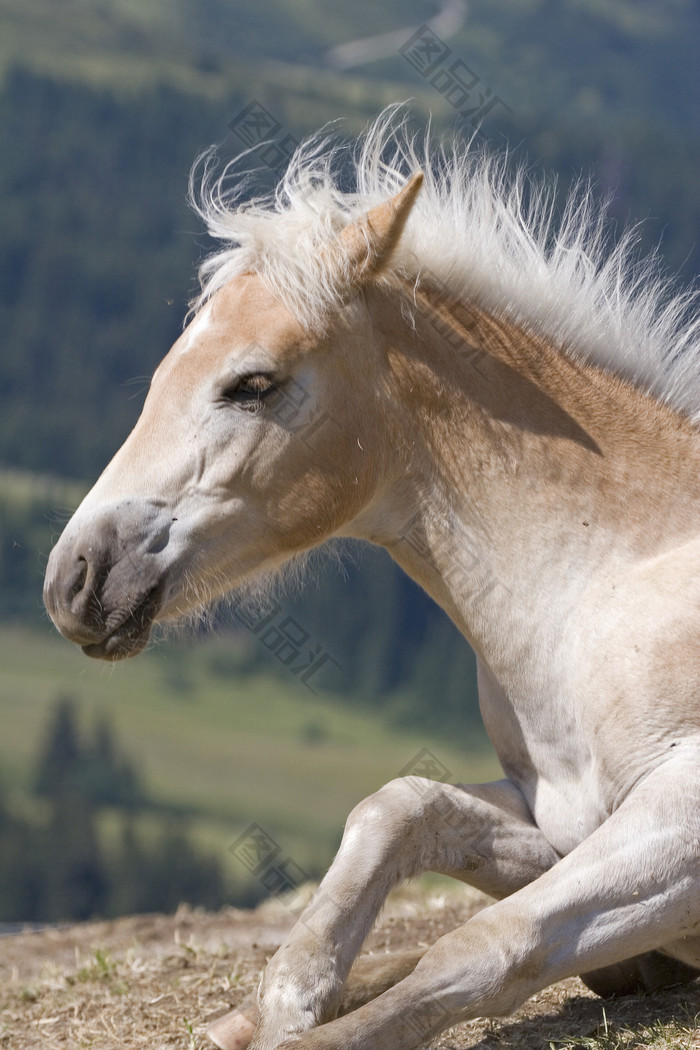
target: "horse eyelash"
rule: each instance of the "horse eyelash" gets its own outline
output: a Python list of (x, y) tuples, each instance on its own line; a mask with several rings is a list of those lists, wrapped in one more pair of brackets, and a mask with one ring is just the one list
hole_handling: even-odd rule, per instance
[(262, 406), (264, 399), (276, 391), (277, 387), (272, 376), (264, 373), (253, 373), (240, 377), (229, 387), (222, 392), (221, 401), (237, 405), (251, 411), (258, 411)]

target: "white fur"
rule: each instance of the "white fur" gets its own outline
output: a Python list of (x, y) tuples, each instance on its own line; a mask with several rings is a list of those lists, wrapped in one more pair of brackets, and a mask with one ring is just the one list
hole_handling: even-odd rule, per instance
[(216, 177), (213, 152), (206, 154), (200, 188), (195, 191), (196, 167), (191, 180), (191, 200), (213, 236), (225, 247), (205, 261), (200, 270), (201, 293), (193, 303), (195, 311), (230, 279), (246, 271), (255, 271), (300, 319), (311, 327), (322, 327), (326, 314), (341, 303), (342, 275), (331, 268), (332, 253), (318, 251), (344, 226), (396, 192), (412, 172), (422, 167), (426, 179), (384, 281), (397, 274), (416, 282), (436, 277), (450, 292), (552, 339), (566, 350), (627, 378), (700, 421), (700, 322), (695, 291), (676, 292), (662, 273), (657, 256), (636, 259), (637, 232), (633, 229), (611, 245), (604, 206), (597, 202), (589, 185), (580, 183), (571, 194), (561, 217), (556, 215), (553, 186), (537, 182), (521, 169), (512, 173), (509, 158), (456, 140), (449, 148), (432, 143), (428, 133), (421, 147), (408, 133), (402, 107), (394, 106), (382, 113), (350, 155), (357, 191), (349, 194), (339, 188), (340, 167), (346, 180), (350, 148), (318, 134), (299, 147), (273, 197), (241, 201), (246, 182), (231, 186), (230, 169)]

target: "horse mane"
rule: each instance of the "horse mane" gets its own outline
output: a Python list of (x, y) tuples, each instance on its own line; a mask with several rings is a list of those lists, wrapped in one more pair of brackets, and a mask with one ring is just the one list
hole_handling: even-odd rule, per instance
[(273, 194), (246, 200), (247, 178), (231, 180), (237, 161), (218, 174), (213, 149), (198, 159), (190, 178), (190, 199), (212, 236), (225, 246), (203, 261), (199, 272), (201, 291), (191, 305), (195, 312), (224, 284), (241, 273), (256, 271), (304, 325), (321, 328), (330, 311), (344, 303), (342, 278), (331, 266), (332, 253), (320, 250), (348, 223), (398, 191), (412, 173), (421, 167), (426, 177), (397, 249), (377, 280), (389, 283), (399, 276), (417, 285), (438, 283), (445, 291), (554, 342), (561, 350), (622, 376), (700, 422), (700, 321), (695, 290), (678, 291), (664, 273), (657, 253), (640, 258), (636, 226), (613, 241), (605, 203), (597, 200), (589, 182), (579, 181), (558, 213), (555, 183), (534, 178), (521, 166), (514, 170), (509, 156), (458, 140), (448, 146), (432, 143), (429, 129), (421, 141), (409, 132), (404, 107), (394, 105), (382, 113), (353, 148), (321, 132), (300, 144)]

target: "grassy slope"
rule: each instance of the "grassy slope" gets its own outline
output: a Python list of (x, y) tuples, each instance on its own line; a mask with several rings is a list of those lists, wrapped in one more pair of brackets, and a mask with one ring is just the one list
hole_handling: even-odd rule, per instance
[[(210, 671), (212, 654), (231, 642), (218, 637), (190, 647), (182, 643), (163, 644), (135, 660), (111, 666), (89, 661), (79, 651), (51, 633), (6, 625), (0, 631), (0, 768), (17, 787), (26, 789), (51, 703), (61, 694), (76, 698), (85, 726), (90, 726), (101, 711), (109, 715), (125, 749), (144, 770), (147, 788), (157, 801), (197, 813), (200, 838), (221, 851), (251, 822), (257, 822), (281, 841), (301, 864), (325, 863), (339, 836), (345, 816), (356, 802), (398, 774), (419, 750), (427, 746), (452, 773), (452, 780), (483, 780), (498, 776), (498, 766), (490, 754), (470, 755), (468, 739), (461, 750), (417, 733), (398, 733), (371, 712), (353, 710), (328, 697), (313, 695), (290, 679), (289, 684), (267, 675), (228, 680)], [(185, 675), (186, 689), (176, 688)]]

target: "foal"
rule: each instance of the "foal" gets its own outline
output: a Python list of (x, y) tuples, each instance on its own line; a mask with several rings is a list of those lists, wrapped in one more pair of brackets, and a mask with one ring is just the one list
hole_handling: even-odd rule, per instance
[[(494, 162), (460, 156), (422, 177), (412, 149), (384, 119), (375, 127), (357, 164), (360, 194), (348, 198), (334, 188), (328, 165), (301, 152), (274, 207), (229, 208), (214, 186), (205, 189), (204, 213), (226, 248), (207, 265), (196, 316), (155, 373), (140, 421), (65, 529), (48, 563), (44, 600), (59, 630), (91, 656), (117, 660), (143, 649), (154, 621), (176, 618), (337, 535), (378, 543), (439, 602), (476, 650), (482, 715), (506, 778), (480, 787), (397, 779), (355, 807), (333, 866), (264, 975), (257, 1028), (235, 1013), (211, 1032), (220, 1046), (270, 1050), (283, 1044), (339, 1050), (410, 1050), (463, 1018), (505, 1015), (547, 984), (577, 973), (602, 992), (690, 980), (700, 967), (700, 434), (692, 416), (698, 397), (697, 325), (681, 320), (685, 301), (663, 299), (658, 279), (649, 274), (644, 291), (625, 262), (625, 245), (604, 259), (601, 232), (585, 198), (571, 205), (558, 232), (552, 232), (548, 199), (533, 190), (531, 215), (525, 215), (520, 181), (509, 190)], [(389, 890), (402, 879), (428, 870), (442, 872), (485, 890), (497, 901), (424, 953), (412, 952), (348, 982), (351, 966)], [(293, 390), (303, 389), (307, 428), (283, 412)], [(388, 141), (395, 153), (391, 164), (380, 161)]]

